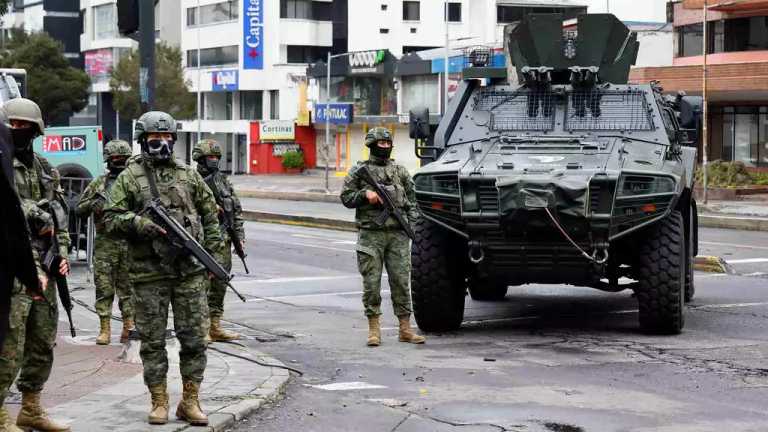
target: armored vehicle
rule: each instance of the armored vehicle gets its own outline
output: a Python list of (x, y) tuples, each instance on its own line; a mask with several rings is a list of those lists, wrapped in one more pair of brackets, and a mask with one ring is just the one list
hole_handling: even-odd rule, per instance
[(630, 67), (635, 63), (639, 47), (638, 38), (611, 14), (583, 15), (568, 29), (560, 15), (534, 14), (504, 32), (512, 67), (496, 69), (487, 66), (488, 53), (479, 48), (467, 53), (463, 80), (434, 133), (430, 135), (427, 110), (411, 112), (410, 127), (423, 166), (414, 177), (418, 202), (423, 216), (416, 225), (412, 253), (412, 295), (416, 322), (425, 332), (457, 329), (462, 323), (467, 289), (474, 300), (503, 300), (509, 285), (538, 284), (567, 284), (614, 292), (631, 289), (637, 294), (640, 328), (653, 333), (679, 334), (684, 324), (684, 303), (694, 296), (692, 261), (697, 252), (697, 211), (692, 192), (697, 151), (694, 144), (702, 99), (683, 95), (665, 96), (659, 84), (627, 85)]

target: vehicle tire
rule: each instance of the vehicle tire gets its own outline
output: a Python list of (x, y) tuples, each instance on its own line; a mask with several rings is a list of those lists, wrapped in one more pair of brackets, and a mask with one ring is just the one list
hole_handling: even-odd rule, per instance
[(691, 302), (695, 296), (694, 273), (694, 259), (696, 255), (696, 250), (697, 232), (696, 234), (697, 225), (696, 221), (697, 219), (695, 203), (692, 201), (689, 211), (689, 217), (687, 231), (686, 253), (685, 262), (686, 266), (685, 279), (685, 286), (684, 299), (685, 303)]
[(471, 278), (469, 282), (469, 293), (471, 298), (476, 301), (502, 301), (506, 296), (508, 289), (506, 282), (499, 281), (494, 278)]
[(683, 218), (680, 212), (674, 211), (671, 215), (642, 232), (639, 253), (637, 258), (639, 285), (637, 291), (640, 327), (646, 331), (658, 334), (679, 334), (684, 326), (684, 303), (686, 244)]
[(463, 319), (466, 287), (461, 260), (466, 255), (455, 256), (461, 253), (461, 248), (455, 247), (458, 242), (453, 239), (453, 234), (424, 218), (420, 218), (415, 224), (414, 229), (415, 236), (412, 247), (412, 261), (411, 286), (414, 316), (418, 326), (422, 331), (432, 332), (451, 331), (459, 328)]

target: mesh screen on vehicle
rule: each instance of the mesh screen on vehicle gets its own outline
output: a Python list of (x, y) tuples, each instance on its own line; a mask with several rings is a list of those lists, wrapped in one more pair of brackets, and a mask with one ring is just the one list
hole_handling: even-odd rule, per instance
[(653, 126), (643, 90), (617, 90), (595, 89), (556, 93), (548, 89), (534, 90), (523, 88), (515, 91), (499, 90), (481, 90), (475, 96), (475, 110), (491, 112), (490, 129), (497, 131), (549, 131), (554, 128), (558, 112), (564, 113), (564, 129), (572, 131), (582, 130), (615, 131), (626, 130), (652, 130)]

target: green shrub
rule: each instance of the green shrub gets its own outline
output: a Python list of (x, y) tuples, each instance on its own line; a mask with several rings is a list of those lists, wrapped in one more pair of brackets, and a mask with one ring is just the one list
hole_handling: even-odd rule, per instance
[(304, 157), (302, 152), (294, 151), (288, 151), (284, 153), (282, 163), (283, 167), (287, 169), (300, 169), (304, 167)]
[[(708, 175), (708, 185), (712, 187), (733, 188), (755, 184), (756, 180), (751, 173), (748, 172), (744, 163), (739, 161), (731, 162), (717, 160), (709, 163), (707, 171)], [(696, 179), (697, 183), (703, 183), (703, 172), (700, 166), (696, 173)]]

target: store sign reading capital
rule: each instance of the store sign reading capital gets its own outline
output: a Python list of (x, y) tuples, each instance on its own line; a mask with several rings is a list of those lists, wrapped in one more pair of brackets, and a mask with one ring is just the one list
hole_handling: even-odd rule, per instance
[(356, 52), (349, 55), (349, 63), (352, 73), (364, 73), (377, 72), (377, 66), (383, 62), (386, 54), (385, 50), (374, 50), (370, 51)]
[(264, 0), (242, 0), (243, 8), (243, 69), (250, 70), (263, 70), (264, 42), (264, 34), (263, 7)]

